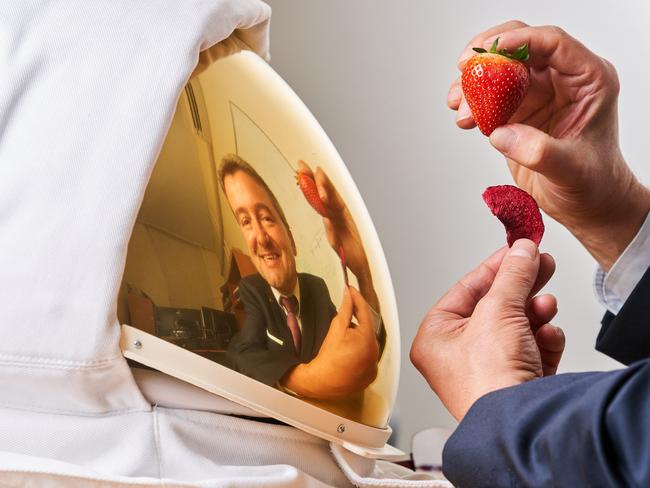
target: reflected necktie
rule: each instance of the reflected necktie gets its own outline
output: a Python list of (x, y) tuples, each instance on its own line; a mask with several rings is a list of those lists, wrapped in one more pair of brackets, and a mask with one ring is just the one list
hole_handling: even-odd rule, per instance
[(290, 329), (297, 355), (299, 355), (301, 350), (301, 333), (297, 317), (299, 306), (297, 298), (293, 295), (289, 297), (283, 296), (280, 297), (280, 302), (287, 314), (287, 324)]

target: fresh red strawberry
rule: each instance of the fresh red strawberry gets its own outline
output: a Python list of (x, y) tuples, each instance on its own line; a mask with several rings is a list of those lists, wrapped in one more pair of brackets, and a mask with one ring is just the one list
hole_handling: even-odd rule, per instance
[(532, 240), (539, 246), (544, 232), (544, 226), (539, 208), (534, 198), (525, 191), (511, 185), (500, 185), (486, 188), (482, 195), (484, 200), (494, 215), (504, 224), (507, 234), (507, 241), (509, 248), (517, 239), (524, 238)]
[(315, 209), (317, 213), (323, 217), (328, 217), (329, 214), (320, 197), (313, 177), (308, 173), (304, 171), (298, 171), (296, 174), (297, 183), (306, 199), (309, 204)]
[(481, 132), (487, 136), (496, 128), (507, 123), (522, 102), (530, 84), (528, 67), (522, 62), (528, 59), (528, 48), (527, 43), (518, 48), (511, 54), (505, 49), (497, 50), (498, 38), (494, 42), (489, 52), (481, 48), (472, 48), (478, 53), (468, 60), (462, 74), (462, 86), (464, 95), (473, 115), (475, 121)]

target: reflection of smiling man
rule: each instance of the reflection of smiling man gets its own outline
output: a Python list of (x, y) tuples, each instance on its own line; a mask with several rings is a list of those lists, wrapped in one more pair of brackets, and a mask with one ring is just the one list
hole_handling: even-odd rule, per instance
[(226, 196), (241, 229), (254, 265), (258, 272), (270, 286), (286, 296), (293, 294), (297, 281), (295, 258), (296, 248), (293, 238), (277, 201), (261, 178), (256, 174), (240, 169), (241, 162), (236, 166), (232, 164), (225, 164), (222, 169), (222, 179)]
[[(331, 300), (325, 283), (321, 278), (305, 273), (297, 273), (295, 260), (296, 248), (290, 229), (281, 207), (266, 183), (252, 167), (238, 156), (228, 155), (223, 159), (219, 174), (220, 183), (241, 230), (252, 261), (259, 274), (243, 278), (238, 288), (246, 313), (246, 321), (233, 341), (230, 350), (236, 368), (243, 373), (267, 384), (285, 387), (300, 395), (318, 398), (336, 398), (360, 391), (373, 381), (376, 375), (379, 350), (376, 337), (373, 312), (360, 293), (352, 288), (346, 291), (342, 305), (338, 315)], [(358, 326), (350, 327), (353, 314), (357, 318)]]

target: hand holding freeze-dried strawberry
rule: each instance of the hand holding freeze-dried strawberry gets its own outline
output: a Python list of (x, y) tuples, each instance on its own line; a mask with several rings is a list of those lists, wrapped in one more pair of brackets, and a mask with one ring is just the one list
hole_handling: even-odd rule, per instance
[(504, 225), (506, 229), (508, 246), (511, 247), (516, 240), (523, 238), (529, 239), (539, 245), (544, 232), (544, 226), (538, 206), (533, 197), (523, 190), (511, 185), (490, 186), (483, 192), (483, 198), (492, 212)]
[(488, 52), (482, 48), (473, 48), (477, 53), (466, 64), (462, 74), (462, 89), (475, 121), (481, 131), (484, 135), (489, 136), (495, 128), (505, 124), (516, 111), (523, 100), (530, 84), (528, 67), (522, 62), (528, 59), (528, 47), (526, 43), (510, 53), (505, 49), (498, 50), (498, 37)]

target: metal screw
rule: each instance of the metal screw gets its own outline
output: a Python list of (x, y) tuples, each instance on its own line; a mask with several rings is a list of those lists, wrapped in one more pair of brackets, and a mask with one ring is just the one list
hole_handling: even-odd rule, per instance
[(142, 344), (140, 340), (137, 340), (133, 342), (133, 344), (136, 349), (140, 349), (142, 348)]
[(337, 432), (340, 433), (344, 433), (345, 431), (345, 425), (343, 424), (339, 424), (337, 428)]

